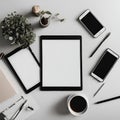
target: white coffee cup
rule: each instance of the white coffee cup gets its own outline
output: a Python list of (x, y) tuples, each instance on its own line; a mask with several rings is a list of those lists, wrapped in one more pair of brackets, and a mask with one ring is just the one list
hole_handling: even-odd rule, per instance
[(67, 106), (70, 113), (75, 116), (80, 116), (84, 113), (85, 113), (88, 108), (89, 105), (88, 100), (85, 95), (81, 94), (83, 95), (74, 94), (72, 95), (70, 95), (67, 100)]

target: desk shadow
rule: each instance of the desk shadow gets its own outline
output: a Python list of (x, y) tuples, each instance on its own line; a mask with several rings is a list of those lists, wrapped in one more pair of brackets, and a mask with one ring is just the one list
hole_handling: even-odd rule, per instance
[(58, 114), (63, 115), (68, 115), (69, 113), (68, 109), (67, 108), (67, 97), (66, 97), (62, 99), (55, 105), (54, 111)]
[(0, 27), (0, 52), (4, 52), (5, 54), (11, 51), (12, 47), (14, 50), (15, 46), (16, 45), (11, 45), (11, 42), (7, 40), (4, 39), (2, 35), (1, 24)]
[(42, 30), (43, 29), (40, 25), (39, 21), (31, 24), (34, 31), (35, 30), (39, 30), (37, 29)]
[(33, 18), (34, 17), (34, 13), (33, 15), (32, 11), (25, 13), (22, 14), (27, 18)]
[(4, 47), (10, 44), (8, 41), (3, 38), (2, 34), (1, 25), (0, 26), (0, 48), (3, 47)]
[[(24, 16), (30, 20), (31, 20), (31, 23), (33, 30), (43, 29), (40, 25), (39, 21), (40, 17), (39, 16), (35, 16), (32, 12), (31, 10), (30, 12), (22, 14), (24, 15)], [(33, 21), (32, 22), (32, 20), (33, 20)]]

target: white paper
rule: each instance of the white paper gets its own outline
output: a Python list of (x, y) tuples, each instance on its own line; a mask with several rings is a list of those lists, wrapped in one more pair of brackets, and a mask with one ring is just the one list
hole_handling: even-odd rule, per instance
[(39, 78), (40, 74), (39, 69), (40, 69), (37, 63), (28, 49), (23, 49), (21, 50), (8, 58), (8, 59), (12, 65), (19, 77), (27, 90), (31, 88), (35, 85), (39, 83), (40, 81), (40, 76)]
[[(27, 101), (24, 106), (23, 108), (19, 114), (16, 118), (15, 120), (25, 120), (26, 119), (32, 115), (36, 112), (38, 112), (36, 111), (40, 108), (39, 107), (35, 100), (30, 96), (29, 96), (21, 95), (24, 97), (24, 99), (22, 99), (19, 101), (18, 101), (21, 97), (20, 93), (19, 95), (18, 93), (17, 95), (13, 97), (9, 100), (4, 102), (5, 103), (0, 104), (0, 112), (1, 112), (7, 108), (9, 109), (7, 109), (4, 113), (7, 118), (10, 119), (13, 115), (20, 107), (24, 102), (26, 99)], [(27, 110), (27, 106), (29, 106), (33, 108), (34, 110), (33, 111), (29, 110)], [(7, 107), (12, 106), (10, 105), (14, 105), (10, 108)], [(15, 105), (12, 104), (16, 103), (15, 104)], [(16, 102), (17, 100), (18, 102)]]
[(57, 40), (43, 40), (42, 43), (42, 59), (43, 61), (42, 66), (43, 82), (42, 80), (43, 87), (75, 87), (79, 87), (81, 86), (80, 84), (81, 82), (80, 75), (81, 77), (80, 72), (80, 40), (59, 40), (55, 39)]

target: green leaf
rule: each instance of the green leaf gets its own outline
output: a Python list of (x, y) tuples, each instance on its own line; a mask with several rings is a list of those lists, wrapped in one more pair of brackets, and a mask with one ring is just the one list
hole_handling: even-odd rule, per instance
[(45, 11), (46, 14), (51, 14), (49, 15), (53, 14), (49, 11)]
[(62, 22), (66, 19), (60, 19), (60, 22)]

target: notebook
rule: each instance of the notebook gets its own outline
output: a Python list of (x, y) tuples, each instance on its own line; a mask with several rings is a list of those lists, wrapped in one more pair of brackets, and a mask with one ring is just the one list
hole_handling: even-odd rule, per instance
[(8, 99), (14, 96), (16, 93), (14, 89), (7, 79), (2, 71), (0, 69), (0, 103), (7, 100)]

